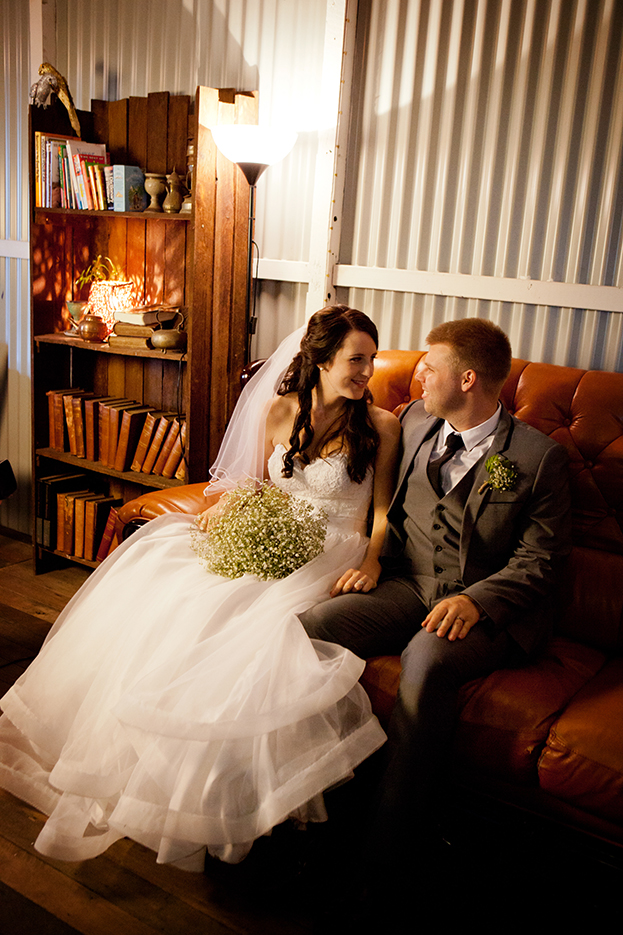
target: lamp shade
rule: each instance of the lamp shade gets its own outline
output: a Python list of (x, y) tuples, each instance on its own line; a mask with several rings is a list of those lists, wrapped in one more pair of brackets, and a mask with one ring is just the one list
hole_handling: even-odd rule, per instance
[(255, 184), (265, 168), (278, 162), (288, 154), (296, 142), (297, 132), (276, 126), (238, 125), (221, 125), (210, 128), (217, 148), (226, 158), (240, 166), (251, 185)]

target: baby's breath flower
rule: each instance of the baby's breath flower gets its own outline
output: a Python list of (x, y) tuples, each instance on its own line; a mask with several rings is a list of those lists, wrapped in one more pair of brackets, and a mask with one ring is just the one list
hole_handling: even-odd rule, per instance
[(518, 471), (516, 466), (506, 458), (498, 454), (488, 457), (485, 463), (485, 467), (489, 475), (489, 480), (482, 484), (478, 492), (482, 494), (487, 487), (505, 491), (512, 490), (518, 478)]
[(209, 572), (228, 578), (236, 578), (250, 573), (263, 580), (284, 578), (322, 552), (326, 531), (326, 518), (318, 513), (310, 503), (293, 497), (268, 482), (257, 483), (251, 482), (237, 487), (222, 498), (217, 513), (210, 517), (206, 533), (195, 527), (191, 528), (191, 545)]

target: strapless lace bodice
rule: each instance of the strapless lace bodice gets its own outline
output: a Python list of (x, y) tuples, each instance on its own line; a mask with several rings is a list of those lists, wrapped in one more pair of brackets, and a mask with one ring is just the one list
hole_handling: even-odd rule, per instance
[(329, 528), (344, 533), (360, 532), (365, 535), (367, 516), (372, 494), (373, 472), (370, 470), (361, 485), (354, 482), (348, 477), (346, 455), (338, 452), (325, 458), (318, 458), (303, 467), (295, 460), (292, 478), (283, 478), (282, 473), (283, 456), (286, 450), (283, 445), (277, 445), (268, 462), (269, 474), (271, 481), (289, 494), (304, 499), (325, 512), (328, 518)]

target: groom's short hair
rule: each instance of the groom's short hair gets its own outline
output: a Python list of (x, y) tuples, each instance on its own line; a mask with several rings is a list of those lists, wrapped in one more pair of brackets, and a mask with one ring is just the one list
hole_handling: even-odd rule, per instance
[(462, 372), (468, 369), (474, 370), (480, 378), (484, 387), (490, 391), (498, 391), (506, 380), (510, 371), (512, 352), (508, 337), (498, 326), (489, 320), (477, 318), (465, 318), (441, 323), (431, 330), (426, 339), (427, 344), (444, 344), (450, 348), (454, 356), (457, 372)]

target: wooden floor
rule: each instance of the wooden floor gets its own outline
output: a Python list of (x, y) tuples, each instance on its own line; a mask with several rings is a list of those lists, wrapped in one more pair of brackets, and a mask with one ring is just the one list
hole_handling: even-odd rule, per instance
[[(152, 935), (156, 933), (171, 935), (308, 935), (312, 930), (309, 909), (289, 885), (280, 886), (278, 867), (273, 875), (269, 862), (276, 860), (269, 841), (238, 868), (214, 863), (205, 874), (192, 874), (157, 864), (154, 853), (126, 839), (116, 843), (102, 857), (80, 863), (66, 863), (43, 858), (32, 845), (45, 820), (41, 814), (0, 789), (0, 935)], [(37, 576), (33, 575), (30, 545), (0, 536), (0, 696), (13, 683), (35, 654), (61, 609), (87, 577), (88, 572), (75, 566)]]

